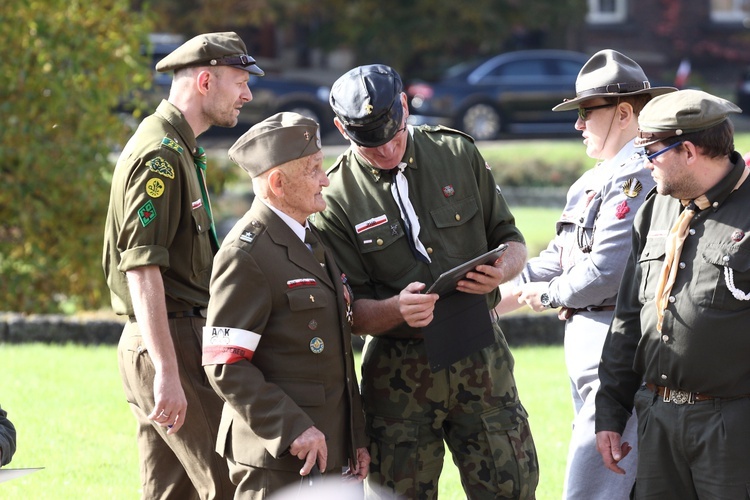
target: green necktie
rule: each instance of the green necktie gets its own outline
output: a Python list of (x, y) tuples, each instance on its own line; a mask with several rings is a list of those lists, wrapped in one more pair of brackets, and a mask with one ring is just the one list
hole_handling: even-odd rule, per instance
[(215, 250), (218, 250), (219, 246), (218, 238), (216, 232), (211, 209), (210, 201), (206, 184), (205, 174), (207, 167), (207, 157), (203, 148), (201, 147), (197, 147), (196, 152), (193, 156), (195, 162), (197, 175), (201, 189), (203, 204), (209, 217), (210, 223), (210, 232), (213, 246)]

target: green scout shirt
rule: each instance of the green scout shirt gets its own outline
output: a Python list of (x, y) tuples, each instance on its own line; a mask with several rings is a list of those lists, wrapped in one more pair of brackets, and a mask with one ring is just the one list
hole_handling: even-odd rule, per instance
[(661, 335), (656, 329), (655, 287), (664, 260), (666, 238), (683, 208), (680, 200), (652, 193), (634, 220), (633, 247), (619, 293), (616, 311), (604, 349), (600, 369), (601, 388), (596, 397), (596, 429), (622, 432), (633, 405), (634, 396), (642, 382), (721, 397), (750, 394), (750, 336), (747, 331), (750, 320), (750, 301), (736, 299), (726, 285), (727, 268), (732, 270), (735, 287), (745, 293), (750, 291), (750, 182), (745, 182), (737, 191), (733, 190), (745, 167), (743, 159), (736, 151), (731, 157), (734, 167), (724, 179), (705, 194), (712, 206), (695, 214), (681, 254), (676, 279), (665, 315)]
[(134, 315), (125, 272), (142, 266), (157, 265), (162, 269), (168, 311), (183, 311), (195, 306), (206, 307), (213, 254), (209, 237), (211, 221), (203, 204), (200, 186), (192, 154), (197, 145), (193, 131), (179, 110), (167, 101), (162, 101), (154, 114), (144, 119), (122, 152), (114, 171), (104, 237), (103, 267), (110, 290), (113, 308), (117, 314)]
[[(409, 127), (410, 135), (403, 160), (408, 165), (404, 172), (409, 184), (409, 196), (421, 225), (420, 238), (432, 260), (429, 264), (416, 260), (406, 239), (398, 207), (391, 194), (392, 174), (372, 167), (349, 148), (328, 171), (330, 186), (322, 190), (328, 208), (312, 218), (328, 247), (334, 249), (340, 269), (346, 274), (356, 299), (363, 298), (382, 300), (396, 295), (411, 282), (418, 281), (430, 285), (444, 272), (505, 242), (512, 241), (523, 242), (523, 237), (514, 224), (514, 219), (494, 180), (490, 169), (469, 136), (443, 127)], [(393, 330), (390, 334), (410, 336), (412, 329), (405, 324)], [(487, 297), (492, 307), (498, 299), (496, 292)]]

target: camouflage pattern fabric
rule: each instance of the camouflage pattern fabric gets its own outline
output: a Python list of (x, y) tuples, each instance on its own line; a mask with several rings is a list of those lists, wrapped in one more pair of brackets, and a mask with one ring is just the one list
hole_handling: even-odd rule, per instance
[(495, 324), (496, 344), (474, 354), (435, 374), (430, 371), (422, 341), (373, 337), (368, 340), (363, 360), (362, 386), (372, 462), (366, 485), (367, 498), (388, 498), (425, 499), (437, 498), (439, 478), (447, 444), (459, 469), (466, 496), (471, 499), (533, 499), (539, 477), (538, 461), (525, 410), (519, 400), (513, 376), (513, 359), (500, 329)]

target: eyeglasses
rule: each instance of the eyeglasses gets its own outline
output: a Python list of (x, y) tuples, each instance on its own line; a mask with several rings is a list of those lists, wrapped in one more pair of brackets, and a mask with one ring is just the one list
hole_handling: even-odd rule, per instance
[(647, 158), (649, 162), (653, 161), (655, 158), (665, 153), (670, 150), (675, 148), (679, 146), (683, 143), (683, 141), (679, 141), (677, 142), (657, 151), (653, 153), (649, 154), (647, 152)]
[(593, 110), (611, 107), (613, 107), (616, 105), (612, 103), (611, 103), (601, 105), (588, 107), (578, 107), (578, 116), (582, 121), (586, 121), (588, 118), (588, 113)]

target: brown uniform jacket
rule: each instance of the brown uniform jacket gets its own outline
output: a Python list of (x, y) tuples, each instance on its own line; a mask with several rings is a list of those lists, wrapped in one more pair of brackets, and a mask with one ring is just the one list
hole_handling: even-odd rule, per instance
[(212, 385), (225, 402), (217, 443), (217, 452), (242, 464), (278, 470), (299, 470), (303, 462), (288, 453), (289, 445), (304, 431), (313, 425), (327, 436), (328, 471), (345, 466), (348, 458), (356, 458), (356, 448), (365, 447), (364, 421), (351, 350), (351, 330), (346, 317), (346, 302), (340, 273), (331, 253), (326, 251), (327, 264), (332, 280), (306, 246), (282, 220), (257, 198), (251, 208), (227, 236), (214, 262), (206, 328), (237, 328), (253, 332), (262, 336), (250, 362), (245, 359), (229, 364), (206, 365), (205, 370)]

